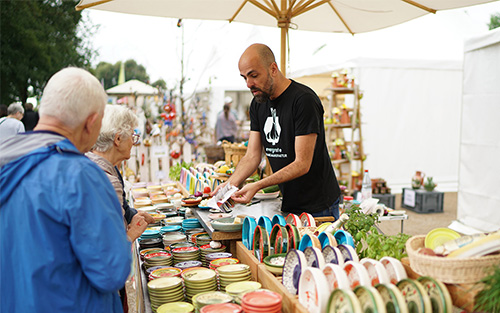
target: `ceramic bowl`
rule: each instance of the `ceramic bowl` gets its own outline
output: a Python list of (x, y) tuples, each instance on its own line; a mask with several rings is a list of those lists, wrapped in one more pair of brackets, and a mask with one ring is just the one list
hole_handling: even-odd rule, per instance
[(360, 260), (360, 263), (366, 268), (371, 281), (371, 285), (374, 286), (381, 283), (386, 284), (390, 284), (389, 275), (388, 277), (387, 271), (380, 261), (375, 260), (370, 258), (364, 258)]
[(241, 231), (243, 226), (244, 225), (240, 222), (235, 223), (235, 220), (239, 222), (239, 217), (238, 219), (233, 217), (227, 217), (223, 218), (220, 218), (212, 221), (211, 224), (214, 229), (215, 230), (225, 232), (232, 232)]
[(380, 261), (385, 268), (387, 272), (388, 276), (389, 279), (392, 284), (396, 284), (403, 279), (407, 278), (406, 270), (405, 269), (402, 264), (399, 260), (392, 257), (385, 256), (387, 257), (381, 257)]
[(298, 250), (304, 251), (306, 248), (311, 246), (314, 247), (321, 249), (321, 245), (318, 238), (315, 236), (311, 234), (307, 233), (305, 233), (301, 239), (300, 242)]
[(291, 213), (289, 214), (288, 214), (286, 218), (286, 222), (289, 224), (295, 225), (297, 227), (302, 227), (302, 223), (300, 219), (297, 215)]
[(349, 289), (335, 289), (331, 294), (328, 303), (326, 312), (363, 312), (361, 305), (358, 298), (354, 293), (354, 292)]
[(330, 289), (330, 293), (334, 290), (339, 288), (344, 289), (350, 289), (350, 283), (348, 278), (342, 266), (335, 264), (327, 263), (323, 269), (323, 273), (328, 281), (328, 286)]
[(339, 249), (343, 256), (344, 260), (344, 262), (351, 261), (355, 262), (359, 262), (359, 258), (354, 248), (349, 245), (341, 244), (336, 247)]
[(349, 279), (351, 290), (358, 286), (371, 286), (371, 282), (369, 276), (365, 267), (359, 263), (351, 261), (347, 261), (349, 262), (344, 263), (343, 267)]
[(242, 233), (242, 242), (245, 247), (249, 250), (252, 250), (253, 246), (253, 237), (255, 229), (257, 225), (256, 221), (253, 217), (247, 216), (246, 216), (243, 222)]
[(281, 275), (283, 271), (284, 262), (286, 257), (286, 253), (281, 253), (279, 254), (271, 255), (264, 258), (265, 259), (263, 261), (267, 270), (276, 275)]
[(311, 214), (304, 212), (299, 216), (299, 217), (302, 223), (302, 226), (305, 227), (316, 227), (316, 223), (313, 216)]
[(342, 254), (338, 248), (336, 247), (331, 246), (327, 246), (323, 248), (322, 252), (325, 259), (325, 263), (328, 264), (328, 263), (335, 264), (342, 266), (343, 266), (344, 262), (344, 259)]
[(286, 221), (284, 217), (282, 215), (276, 214), (275, 214), (272, 219), (272, 224), (274, 228), (274, 225), (278, 224), (282, 226), (284, 226), (286, 225)]
[(298, 298), (299, 302), (311, 313), (319, 313), (326, 312), (326, 309), (330, 293), (328, 288), (324, 288), (328, 283), (326, 278), (321, 269), (309, 267), (305, 269), (300, 278)]
[(325, 266), (325, 262), (324, 257), (320, 249), (313, 247), (307, 247), (304, 252), (304, 253), (308, 267), (312, 267), (321, 269)]
[[(375, 286), (375, 287), (381, 296), (385, 304), (387, 311), (390, 312), (409, 313), (408, 306), (405, 301), (405, 299), (399, 288), (392, 284), (379, 284)], [(450, 307), (453, 307), (452, 303)], [(449, 311), (450, 312), (453, 310)]]
[(268, 216), (260, 216), (257, 221), (257, 225), (264, 227), (268, 233), (271, 233), (272, 227), (272, 223)]
[(327, 246), (337, 246), (337, 242), (335, 238), (331, 233), (322, 231), (318, 236), (321, 246), (322, 249)]
[(303, 271), (307, 266), (306, 258), (303, 252), (299, 250), (294, 249), (287, 252), (286, 256), (282, 274), (282, 283), (284, 286), (292, 295), (296, 295), (299, 287), (299, 280), (301, 275)]
[(349, 232), (342, 230), (337, 230), (334, 234), (334, 236), (338, 244), (347, 244), (354, 248), (355, 248), (354, 241), (352, 236)]

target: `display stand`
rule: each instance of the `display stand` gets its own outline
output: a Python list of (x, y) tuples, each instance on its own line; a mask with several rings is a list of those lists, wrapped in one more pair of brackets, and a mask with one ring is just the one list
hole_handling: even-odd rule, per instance
[[(330, 99), (325, 108), (325, 140), (329, 151), (330, 151), (333, 165), (336, 169), (338, 175), (337, 179), (347, 181), (347, 187), (352, 191), (357, 190), (357, 180), (352, 171), (363, 173), (363, 160), (364, 156), (361, 129), (360, 106), (360, 98), (358, 85), (351, 88), (346, 88), (342, 87), (336, 88), (327, 88), (331, 95)], [(343, 106), (347, 94), (353, 96), (352, 106)], [(334, 111), (342, 113), (334, 113)]]

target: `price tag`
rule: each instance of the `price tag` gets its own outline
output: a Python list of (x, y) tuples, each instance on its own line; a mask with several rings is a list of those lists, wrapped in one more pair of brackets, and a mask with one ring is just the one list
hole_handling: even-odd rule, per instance
[(167, 157), (168, 153), (167, 148), (166, 146), (153, 146), (152, 149), (152, 157), (154, 158), (158, 158)]
[(403, 201), (404, 205), (411, 207), (415, 207), (415, 200), (416, 192), (413, 190), (408, 189), (404, 189), (404, 197)]

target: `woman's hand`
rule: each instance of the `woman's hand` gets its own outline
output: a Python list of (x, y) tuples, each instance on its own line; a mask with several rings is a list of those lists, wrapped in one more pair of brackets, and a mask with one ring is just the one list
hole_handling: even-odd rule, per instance
[(234, 193), (231, 197), (235, 202), (240, 203), (249, 203), (260, 188), (258, 187), (256, 183), (248, 183), (242, 188)]
[(132, 241), (133, 242), (134, 241), (141, 236), (144, 231), (148, 226), (149, 223), (146, 220), (143, 215), (136, 214), (132, 219), (131, 223), (128, 226), (127, 235)]

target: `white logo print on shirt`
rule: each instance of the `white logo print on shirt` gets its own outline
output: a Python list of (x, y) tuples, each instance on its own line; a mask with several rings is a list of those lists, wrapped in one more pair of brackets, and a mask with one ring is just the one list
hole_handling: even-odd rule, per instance
[(273, 145), (276, 145), (279, 141), (280, 136), (281, 132), (281, 127), (279, 123), (279, 117), (276, 116), (276, 109), (274, 108), (270, 108), (271, 114), (272, 116), (268, 117), (264, 125), (264, 130), (265, 136), (267, 141)]

